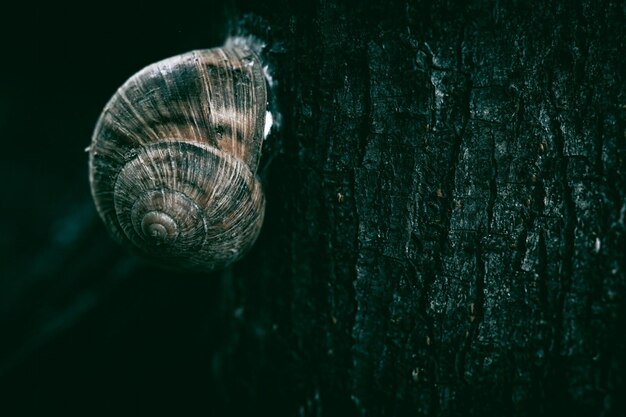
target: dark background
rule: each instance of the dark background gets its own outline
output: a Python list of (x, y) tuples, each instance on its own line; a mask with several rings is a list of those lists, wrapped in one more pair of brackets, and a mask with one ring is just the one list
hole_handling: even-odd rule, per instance
[(125, 253), (109, 238), (96, 213), (89, 192), (86, 149), (99, 114), (108, 99), (127, 78), (142, 67), (163, 58), (194, 49), (220, 46), (229, 31), (229, 21), (238, 14), (231, 4), (204, 2), (199, 5), (157, 5), (116, 6), (105, 3), (74, 5), (50, 4), (25, 6), (0, 13), (2, 64), (0, 71), (0, 125), (3, 149), (0, 155), (0, 174), (3, 186), (0, 201), (0, 415), (150, 415), (157, 414), (188, 415), (219, 409), (217, 398), (221, 395), (210, 375), (215, 359), (211, 354), (219, 334), (226, 331), (215, 318), (219, 283), (215, 278), (160, 271)]
[[(613, 1), (421, 1), (324, 2), (246, 1), (128, 5), (25, 5), (0, 11), (0, 122), (2, 191), (0, 195), (0, 415), (291, 415), (309, 416), (624, 415), (626, 362), (626, 226), (624, 222), (626, 167), (625, 6)], [(117, 88), (142, 66), (188, 50), (217, 46), (239, 29), (268, 41), (267, 59), (276, 71), (278, 101), (284, 125), (265, 142), (261, 173), (268, 204), (263, 229), (254, 250), (230, 269), (209, 274), (188, 274), (159, 270), (120, 249), (107, 235), (89, 196), (86, 148), (100, 111)]]

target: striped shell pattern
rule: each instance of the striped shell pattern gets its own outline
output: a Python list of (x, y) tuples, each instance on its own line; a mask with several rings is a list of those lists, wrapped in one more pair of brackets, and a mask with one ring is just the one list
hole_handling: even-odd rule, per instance
[(172, 57), (148, 66), (127, 80), (109, 101), (99, 119), (89, 149), (90, 181), (93, 198), (98, 212), (113, 237), (132, 251), (150, 259), (157, 264), (172, 269), (208, 271), (223, 267), (237, 260), (252, 246), (260, 231), (263, 220), (265, 199), (256, 173), (260, 158), (267, 102), (266, 84), (259, 58), (245, 46), (226, 46), (207, 50), (198, 50)]

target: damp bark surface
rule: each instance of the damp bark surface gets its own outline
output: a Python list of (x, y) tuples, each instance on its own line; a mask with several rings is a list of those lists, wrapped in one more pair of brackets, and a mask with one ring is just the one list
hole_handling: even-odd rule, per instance
[[(89, 199), (86, 156), (51, 155), (68, 160), (45, 180), (51, 187), (72, 188), (73, 192), (40, 193), (28, 198), (53, 209), (24, 228), (7, 223), (1, 249), (16, 262), (3, 264), (0, 381), (5, 407), (24, 412), (153, 415), (157, 413), (299, 416), (618, 416), (626, 414), (626, 112), (626, 11), (619, 2), (582, 0), (564, 6), (542, 2), (475, 2), (469, 7), (446, 1), (345, 4), (339, 1), (240, 3), (223, 8), (228, 24), (208, 36), (197, 30), (144, 53), (146, 64), (189, 49), (215, 46), (223, 33), (255, 36), (266, 41), (264, 55), (276, 84), (272, 87), (283, 120), (264, 145), (261, 174), (267, 202), (265, 224), (255, 247), (243, 260), (223, 272), (193, 275), (162, 271), (121, 250), (108, 237)], [(91, 125), (107, 98), (137, 67), (98, 85), (97, 98), (81, 112), (83, 127), (67, 141), (78, 148), (88, 145)], [(130, 56), (133, 49), (121, 34), (118, 49)], [(4, 203), (2, 213), (15, 214), (25, 209)], [(18, 171), (17, 165), (4, 161), (3, 173)], [(41, 149), (33, 161), (51, 156)]]

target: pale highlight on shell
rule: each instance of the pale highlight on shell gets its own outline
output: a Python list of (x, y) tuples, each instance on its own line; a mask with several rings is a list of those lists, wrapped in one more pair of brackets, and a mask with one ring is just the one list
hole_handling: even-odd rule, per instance
[(125, 246), (167, 268), (209, 271), (226, 266), (238, 259), (252, 246), (260, 231), (264, 214), (265, 200), (256, 174), (263, 140), (267, 102), (266, 85), (260, 60), (251, 50), (241, 45), (194, 51), (160, 61), (145, 68), (130, 78), (109, 101), (99, 119), (90, 146), (90, 183), (96, 207), (112, 236)]

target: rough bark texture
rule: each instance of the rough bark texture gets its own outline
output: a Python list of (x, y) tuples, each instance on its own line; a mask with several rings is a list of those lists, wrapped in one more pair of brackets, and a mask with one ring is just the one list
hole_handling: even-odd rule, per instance
[[(87, 146), (98, 112), (115, 88), (142, 65), (189, 49), (216, 46), (225, 30), (205, 31), (183, 24), (143, 36), (148, 48), (135, 58), (134, 31), (122, 27), (114, 41), (88, 25), (82, 28), (100, 50), (105, 66), (92, 69), (95, 78), (114, 71), (87, 94), (80, 85), (70, 90), (82, 100), (78, 110), (53, 110), (27, 139), (45, 143), (32, 159), (34, 167), (24, 170), (10, 156), (2, 155), (5, 178), (19, 172), (23, 183), (8, 183), (16, 199), (3, 200), (2, 216), (21, 220), (3, 222), (1, 299), (0, 391), (14, 414), (149, 415), (166, 412), (183, 415), (370, 416), (620, 416), (626, 414), (626, 165), (626, 11), (620, 2), (583, 0), (562, 5), (541, 2), (479, 2), (467, 7), (451, 1), (348, 4), (336, 1), (311, 2), (308, 6), (278, 1), (225, 8), (224, 16), (236, 18), (232, 31), (255, 35), (267, 41), (266, 56), (277, 82), (275, 93), (283, 118), (280, 132), (269, 137), (265, 147), (266, 222), (256, 247), (242, 262), (218, 274), (191, 276), (160, 271), (123, 252), (109, 240), (89, 200), (85, 156), (67, 149)], [(11, 86), (3, 77), (11, 97), (27, 110), (24, 88), (45, 103), (61, 90)], [(128, 19), (148, 31), (161, 12), (151, 10), (148, 18), (138, 11)], [(85, 79), (80, 70), (49, 69), (69, 85)], [(172, 19), (201, 19), (196, 11), (178, 11)], [(16, 136), (32, 117), (24, 116), (10, 133)], [(36, 179), (38, 193), (19, 190)], [(59, 123), (73, 132), (66, 143)], [(30, 147), (19, 142), (12, 156)], [(15, 104), (7, 110), (1, 121), (9, 121)], [(77, 55), (90, 66), (90, 54)]]

